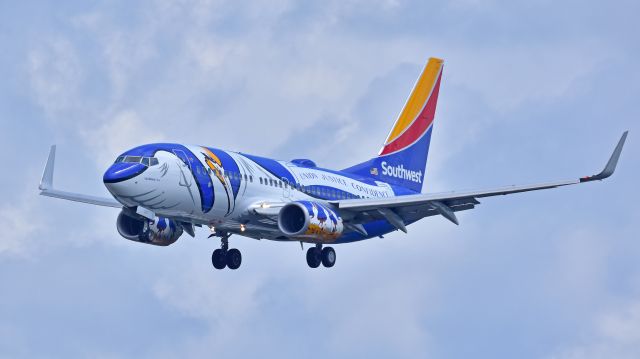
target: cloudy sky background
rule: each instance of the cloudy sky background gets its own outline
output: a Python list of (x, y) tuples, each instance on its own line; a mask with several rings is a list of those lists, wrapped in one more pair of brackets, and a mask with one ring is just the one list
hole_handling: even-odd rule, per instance
[[(4, 166), (0, 196), (0, 358), (260, 357), (553, 358), (640, 358), (640, 196), (638, 191), (640, 94), (638, 2), (473, 1), (434, 2), (393, 0), (289, 1), (159, 0), (139, 1), (0, 2), (0, 157)], [(459, 214), (460, 227), (434, 216), (411, 226), (408, 233), (337, 247), (338, 262), (332, 270), (309, 270), (299, 245), (235, 238), (231, 244), (244, 252), (241, 271), (214, 271), (209, 255), (217, 245), (204, 230), (165, 249), (124, 241), (115, 230), (117, 211), (38, 197), (37, 186), (50, 144), (59, 144), (55, 183), (61, 188), (106, 196), (100, 177), (115, 155), (140, 143), (163, 140), (205, 145), (286, 159), (308, 156), (323, 166), (339, 168), (367, 159), (378, 150), (428, 56), (442, 57), (446, 61), (427, 174), (427, 191), (490, 187), (588, 175), (600, 170), (624, 129), (631, 132), (616, 175), (604, 183), (483, 200), (475, 210)]]

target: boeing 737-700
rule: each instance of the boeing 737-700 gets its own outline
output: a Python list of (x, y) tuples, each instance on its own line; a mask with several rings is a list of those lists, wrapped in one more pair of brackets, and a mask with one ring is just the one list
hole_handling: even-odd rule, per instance
[(220, 248), (214, 250), (211, 259), (215, 269), (239, 269), (242, 260), (241, 251), (228, 247), (231, 234), (252, 238), (312, 244), (306, 253), (307, 265), (313, 268), (335, 266), (336, 254), (331, 245), (354, 242), (382, 236), (397, 230), (407, 233), (407, 226), (425, 217), (439, 215), (458, 225), (456, 212), (471, 209), (478, 205), (480, 198), (553, 188), (605, 179), (613, 174), (627, 135), (625, 131), (603, 171), (595, 175), (569, 180), (475, 191), (439, 193), (425, 193), (423, 187), (427, 159), (443, 68), (443, 60), (431, 58), (423, 70), (377, 156), (366, 161), (341, 170), (332, 170), (319, 167), (310, 159), (283, 161), (209, 147), (167, 143), (146, 144), (121, 153), (103, 175), (103, 183), (114, 198), (103, 198), (56, 190), (53, 186), (55, 146), (51, 148), (39, 188), (42, 195), (120, 209), (115, 225), (120, 236), (133, 241), (161, 246), (172, 245), (184, 232), (194, 238), (196, 227), (209, 227), (211, 237), (220, 237)]

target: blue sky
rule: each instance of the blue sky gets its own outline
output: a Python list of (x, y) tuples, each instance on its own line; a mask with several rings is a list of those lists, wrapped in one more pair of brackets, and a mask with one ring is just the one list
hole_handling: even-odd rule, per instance
[[(415, 358), (636, 358), (640, 356), (640, 212), (637, 186), (640, 82), (637, 2), (553, 1), (475, 1), (429, 2), (392, 0), (292, 1), (157, 0), (153, 1), (50, 2), (34, 1), (0, 3), (0, 155), (5, 169), (0, 194), (0, 358), (258, 357)], [(121, 239), (115, 230), (116, 211), (38, 197), (37, 185), (50, 143), (59, 144), (55, 182), (60, 188), (105, 195), (100, 176), (117, 154), (137, 144), (162, 140), (207, 145), (286, 159), (308, 156), (323, 166), (340, 168), (370, 158), (378, 149), (428, 56), (444, 57), (445, 67), (427, 172), (427, 191), (490, 187), (588, 175), (600, 170), (623, 130), (631, 130), (617, 173), (608, 182), (483, 200), (475, 210), (459, 214), (459, 228), (441, 218), (429, 218), (409, 227), (409, 233), (336, 247), (339, 259), (333, 270), (310, 270), (298, 245), (236, 238), (231, 243), (243, 251), (244, 262), (240, 271), (213, 271), (209, 254), (218, 245), (203, 232), (162, 249)]]

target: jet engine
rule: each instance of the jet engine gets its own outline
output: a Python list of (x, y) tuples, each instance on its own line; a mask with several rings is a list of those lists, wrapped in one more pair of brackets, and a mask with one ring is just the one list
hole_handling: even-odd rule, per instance
[(162, 217), (156, 217), (152, 220), (132, 214), (128, 214), (123, 210), (119, 215), (117, 219), (117, 229), (120, 235), (125, 238), (134, 241), (161, 246), (167, 246), (173, 243), (180, 237), (183, 232), (182, 226), (173, 220)]
[(281, 232), (289, 237), (319, 239), (326, 240), (335, 240), (342, 234), (344, 226), (342, 218), (333, 210), (326, 205), (309, 201), (297, 201), (286, 204), (279, 212), (278, 217), (278, 226)]

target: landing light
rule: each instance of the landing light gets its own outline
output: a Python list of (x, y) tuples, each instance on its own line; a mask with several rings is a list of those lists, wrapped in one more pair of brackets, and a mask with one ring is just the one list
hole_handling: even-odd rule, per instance
[(246, 231), (244, 230), (246, 229), (244, 224), (240, 224), (240, 231), (242, 232)]

